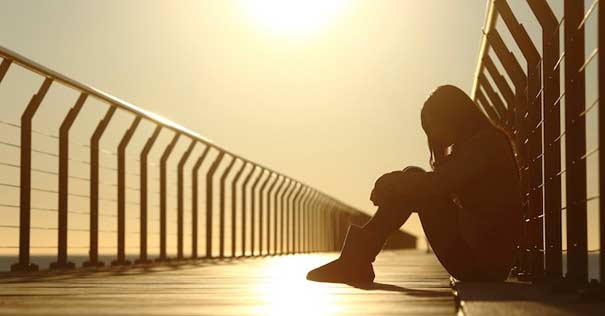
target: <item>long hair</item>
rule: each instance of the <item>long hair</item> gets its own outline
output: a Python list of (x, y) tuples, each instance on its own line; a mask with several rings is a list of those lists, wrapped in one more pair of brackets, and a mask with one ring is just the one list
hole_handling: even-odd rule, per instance
[[(424, 104), (421, 114), (422, 127), (427, 134), (430, 154), (430, 164), (433, 169), (436, 169), (446, 156), (450, 147), (455, 151), (456, 144), (470, 137), (480, 130), (485, 129), (495, 129), (502, 133), (508, 141), (512, 152), (516, 160), (516, 151), (514, 145), (508, 132), (492, 123), (483, 113), (474, 101), (462, 90), (452, 85), (443, 85), (435, 89), (427, 99)], [(451, 137), (452, 143), (443, 143), (443, 140), (436, 137), (432, 131), (439, 129), (442, 133), (446, 133)]]

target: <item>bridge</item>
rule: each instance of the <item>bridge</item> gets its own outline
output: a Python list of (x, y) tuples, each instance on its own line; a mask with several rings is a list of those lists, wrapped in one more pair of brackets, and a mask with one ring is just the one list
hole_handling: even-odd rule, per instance
[[(489, 0), (471, 96), (493, 123), (513, 134), (521, 169), (524, 205), (523, 231), (515, 265), (509, 281), (503, 284), (461, 283), (451, 278), (431, 253), (417, 250), (417, 238), (403, 231), (393, 234), (376, 262), (377, 280), (372, 284), (320, 284), (303, 279), (307, 270), (336, 256), (349, 225), (365, 223), (369, 215), (328, 194), (272, 168), (250, 160), (185, 127), (40, 64), (0, 45), (0, 93), (22, 93), (10, 85), (11, 77), (40, 84), (20, 114), (20, 122), (0, 118), (0, 208), (3, 213), (0, 231), (8, 237), (0, 246), (5, 255), (0, 263), (0, 315), (122, 314), (127, 315), (326, 315), (449, 314), (598, 315), (605, 306), (603, 279), (605, 272), (605, 203), (601, 198), (605, 189), (605, 155), (599, 154), (605, 140), (604, 115), (599, 109), (605, 93), (605, 7), (596, 1), (565, 0), (559, 13), (545, 0), (527, 0), (531, 16), (541, 28), (538, 38), (530, 34), (506, 0)], [(45, 118), (38, 115), (49, 97), (72, 102), (55, 133), (46, 133), (35, 126)], [(588, 235), (598, 235), (597, 248), (589, 246)], [(75, 133), (89, 143), (69, 139)]]

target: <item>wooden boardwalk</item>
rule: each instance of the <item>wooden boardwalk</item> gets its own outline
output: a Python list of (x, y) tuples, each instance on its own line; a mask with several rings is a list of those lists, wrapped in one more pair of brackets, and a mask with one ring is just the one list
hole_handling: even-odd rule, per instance
[(454, 315), (456, 310), (448, 275), (439, 264), (434, 256), (411, 250), (387, 251), (380, 255), (375, 264), (377, 276), (376, 283), (369, 287), (361, 288), (340, 284), (326, 284), (310, 282), (305, 279), (306, 271), (336, 256), (334, 253), (326, 254), (299, 255), (204, 262), (191, 264), (147, 268), (132, 268), (125, 270), (107, 270), (103, 272), (80, 272), (65, 274), (38, 273), (34, 275), (18, 276), (7, 274), (1, 276), (0, 303), (0, 315), (216, 315)]

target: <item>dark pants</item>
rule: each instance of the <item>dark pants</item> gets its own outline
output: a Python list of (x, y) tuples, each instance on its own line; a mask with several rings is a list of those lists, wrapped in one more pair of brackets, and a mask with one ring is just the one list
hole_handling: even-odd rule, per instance
[[(407, 220), (413, 211), (418, 213), (423, 229), (434, 252), (438, 259), (448, 272), (458, 280), (469, 281), (503, 281), (507, 276), (509, 267), (490, 264), (486, 264), (482, 258), (490, 256), (489, 254), (470, 246), (468, 234), (463, 237), (463, 226), (459, 221), (462, 210), (447, 197), (433, 200), (421, 210), (409, 210), (405, 205), (381, 205), (372, 218), (365, 224), (364, 229), (375, 238), (377, 243), (384, 243), (392, 233), (398, 230)], [(410, 171), (409, 166), (404, 172)]]

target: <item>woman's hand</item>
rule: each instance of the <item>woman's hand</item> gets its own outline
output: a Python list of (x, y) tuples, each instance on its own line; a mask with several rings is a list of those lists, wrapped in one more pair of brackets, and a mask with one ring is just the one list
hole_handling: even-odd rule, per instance
[(376, 180), (375, 185), (371, 193), (370, 200), (377, 206), (383, 205), (386, 202), (392, 201), (397, 194), (397, 184), (403, 176), (404, 172), (399, 170), (387, 173), (383, 175)]
[(385, 174), (378, 178), (372, 191), (370, 199), (376, 206), (380, 206), (389, 203), (397, 202), (410, 197), (414, 190), (414, 186), (418, 184), (418, 174), (422, 174), (426, 172), (421, 168), (413, 166), (409, 166), (401, 171), (393, 171)]

